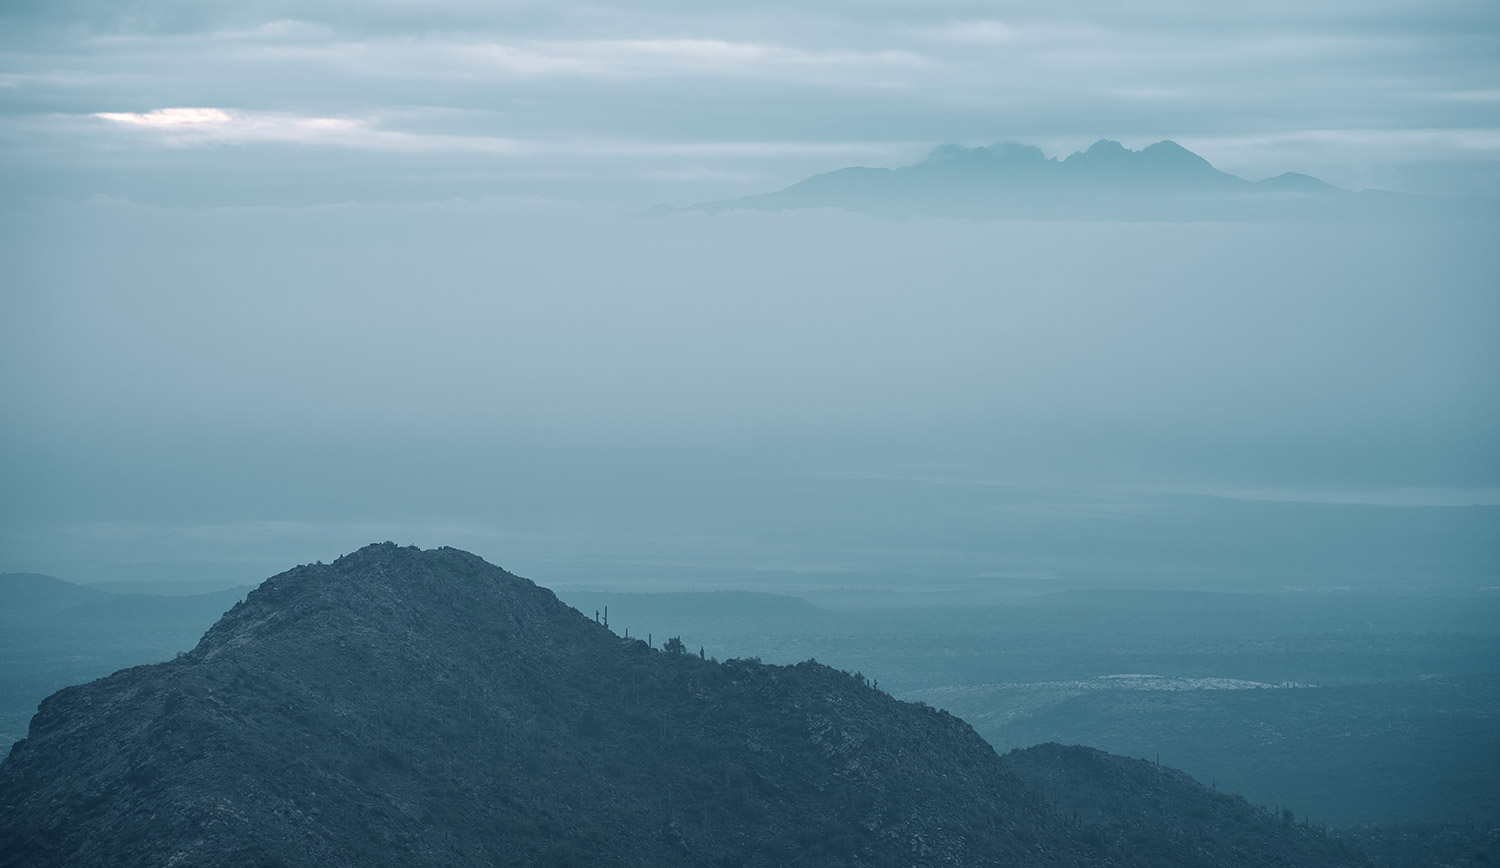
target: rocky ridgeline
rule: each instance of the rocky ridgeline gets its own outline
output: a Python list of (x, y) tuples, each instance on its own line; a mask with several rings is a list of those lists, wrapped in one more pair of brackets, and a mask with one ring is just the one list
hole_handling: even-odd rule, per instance
[[(1228, 851), (1161, 846), (1100, 824), (1079, 826), (1066, 811), (1024, 785), (966, 723), (929, 707), (898, 702), (856, 676), (810, 662), (784, 668), (737, 660), (718, 663), (624, 639), (559, 602), (552, 593), (459, 550), (421, 551), (383, 543), (329, 563), (300, 567), (270, 579), (224, 616), (191, 652), (172, 662), (130, 669), (50, 696), (0, 769), (0, 864), (17, 866), (270, 865), (908, 866), (1284, 864), (1256, 838), (1240, 847), (1241, 862), (1204, 861)], [(1346, 852), (1308, 852), (1307, 866), (1364, 864)], [(1244, 807), (1245, 821), (1279, 843), (1277, 825)]]

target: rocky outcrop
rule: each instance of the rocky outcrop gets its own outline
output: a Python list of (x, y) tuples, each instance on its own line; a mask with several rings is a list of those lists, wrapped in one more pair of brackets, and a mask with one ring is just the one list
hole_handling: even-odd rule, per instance
[(809, 662), (791, 668), (672, 655), (620, 637), (557, 601), (550, 592), (458, 550), (422, 550), (374, 545), (330, 564), (302, 566), (267, 581), (212, 628), (193, 651), (172, 662), (130, 669), (49, 697), (0, 770), (0, 858), (3, 865), (454, 865), (481, 864), (694, 865), (1071, 864), (1083, 855), (1058, 818), (1003, 769), (993, 751), (960, 720), (929, 708), (898, 702), (855, 677)]
[(965, 722), (927, 706), (897, 701), (853, 675), (811, 662), (783, 668), (748, 660), (712, 661), (624, 639), (558, 601), (552, 593), (459, 550), (402, 548), (383, 543), (331, 563), (302, 566), (268, 580), (224, 616), (192, 651), (171, 662), (129, 669), (48, 697), (0, 770), (0, 866), (422, 866), (426, 865), (785, 866), (1200, 865), (1198, 855), (1077, 824), (1048, 804), (1059, 788), (1046, 781), (1047, 799), (1030, 790)]

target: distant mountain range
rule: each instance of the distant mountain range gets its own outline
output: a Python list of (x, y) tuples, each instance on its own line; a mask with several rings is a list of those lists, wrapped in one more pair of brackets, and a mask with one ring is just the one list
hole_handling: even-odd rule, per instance
[(1255, 183), (1216, 169), (1207, 160), (1172, 141), (1161, 141), (1135, 152), (1112, 140), (1102, 140), (1061, 160), (1049, 158), (1037, 147), (1011, 142), (971, 148), (951, 144), (938, 147), (918, 164), (891, 169), (851, 167), (813, 176), (780, 191), (691, 206), (701, 211), (837, 208), (889, 217), (938, 216), (977, 218), (1123, 220), (1257, 220), (1378, 218), (1435, 215), (1496, 217), (1500, 210), (1489, 200), (1454, 202), (1383, 191), (1350, 192), (1304, 174), (1288, 172)]
[(551, 592), (454, 548), (425, 551), (385, 544), (271, 577), (223, 616), (192, 651), (166, 663), (135, 667), (49, 696), (0, 768), (0, 866), (280, 865), (285, 866), (907, 866), (1368, 866), (1370, 861), (1337, 840), (1204, 787), (1179, 772), (1082, 748), (1047, 746), (1001, 758), (961, 720), (927, 706), (897, 701), (859, 676), (815, 663), (771, 667), (756, 660), (713, 661), (670, 639), (660, 648), (625, 637), (560, 602)]

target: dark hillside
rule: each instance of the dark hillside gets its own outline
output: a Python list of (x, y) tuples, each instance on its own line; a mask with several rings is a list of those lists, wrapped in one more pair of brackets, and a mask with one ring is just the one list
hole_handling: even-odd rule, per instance
[(325, 565), (303, 566), (267, 581), (209, 631), (194, 651), (173, 662), (131, 669), (50, 697), (0, 771), (0, 849), (8, 865), (156, 865), (179, 857), (197, 865), (571, 864), (604, 865), (1068, 864), (1082, 854), (1059, 821), (1002, 769), (994, 752), (957, 718), (889, 698), (856, 678), (812, 663), (786, 668), (743, 662), (716, 664), (621, 639), (557, 601), (552, 593), (455, 549), (424, 552), (382, 544)]
[(1212, 791), (1182, 772), (1142, 760), (1113, 755), (1087, 747), (1049, 743), (1005, 754), (1005, 764), (1019, 777), (1068, 816), (1076, 818), (1089, 835), (1129, 856), (1128, 865), (1192, 865), (1207, 868), (1260, 868), (1359, 863), (1364, 860), (1353, 848), (1324, 834), (1321, 830), (1297, 824), (1292, 817), (1273, 817), (1269, 812), (1249, 805), (1243, 798)]
[[(456, 549), (425, 551), (385, 544), (274, 576), (225, 615), (190, 653), (170, 662), (130, 669), (50, 696), (0, 769), (0, 865), (599, 865), (603, 866), (1142, 865), (1133, 841), (1080, 831), (1024, 786), (965, 722), (925, 706), (898, 702), (854, 676), (810, 662), (787, 668), (669, 653), (618, 636), (559, 602), (552, 593)], [(1197, 865), (1165, 851), (1146, 849), (1154, 865)], [(1361, 864), (1341, 857), (1307, 866)]]

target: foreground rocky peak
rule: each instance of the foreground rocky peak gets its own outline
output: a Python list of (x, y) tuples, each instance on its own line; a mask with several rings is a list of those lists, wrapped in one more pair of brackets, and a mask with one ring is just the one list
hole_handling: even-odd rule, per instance
[(854, 677), (811, 662), (786, 668), (665, 653), (620, 637), (563, 605), (549, 592), (464, 552), (380, 546), (276, 575), (224, 616), (191, 653), (167, 663), (130, 669), (49, 697), (0, 770), (0, 865), (703, 865), (1064, 864), (1077, 849), (1060, 820), (1003, 769), (993, 751), (957, 718), (897, 701)]
[(415, 642), (435, 646), (451, 641), (461, 645), (477, 636), (505, 629), (547, 634), (550, 627), (576, 626), (577, 614), (556, 599), (555, 594), (467, 552), (447, 547), (427, 551), (388, 543), (372, 544), (327, 564), (303, 565), (268, 579), (210, 629), (189, 657), (204, 661), (254, 642), (261, 646), (245, 653), (263, 654), (281, 649), (281, 645), (335, 637), (341, 645), (357, 638), (374, 646)]
[(1131, 839), (1090, 836), (1026, 787), (966, 723), (929, 707), (899, 702), (855, 676), (811, 662), (785, 667), (735, 660), (718, 663), (620, 638), (535, 585), (454, 548), (425, 551), (386, 544), (368, 547), (334, 562), (299, 567), (268, 580), (222, 618), (192, 651), (171, 662), (130, 669), (50, 696), (0, 769), (0, 866), (284, 865), (911, 866), (1206, 864), (1175, 852), (1164, 855)]

